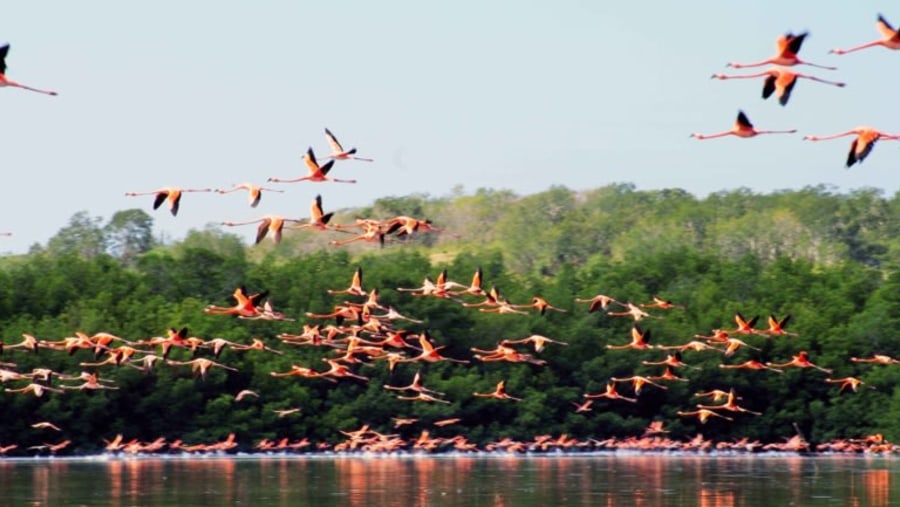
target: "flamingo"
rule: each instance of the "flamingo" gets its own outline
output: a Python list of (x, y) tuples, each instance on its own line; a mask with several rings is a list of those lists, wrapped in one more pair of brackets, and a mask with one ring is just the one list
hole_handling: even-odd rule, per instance
[(791, 315), (787, 315), (781, 319), (776, 318), (775, 315), (770, 314), (767, 320), (769, 328), (760, 332), (768, 336), (779, 335), (789, 335), (796, 336), (798, 333), (789, 332), (785, 330), (791, 318)]
[(472, 396), (479, 397), (492, 398), (501, 400), (522, 401), (522, 398), (513, 397), (506, 392), (505, 385), (505, 380), (500, 380), (497, 384), (494, 391), (489, 393), (480, 393), (476, 392)]
[(378, 242), (381, 247), (383, 247), (386, 240), (386, 235), (382, 227), (377, 224), (372, 225), (367, 225), (365, 231), (361, 234), (345, 240), (331, 240), (328, 245), (337, 246), (343, 245), (357, 241)]
[(214, 190), (209, 188), (199, 189), (184, 189), (173, 187), (166, 187), (155, 190), (146, 192), (126, 192), (125, 196), (132, 196), (155, 195), (153, 206), (154, 210), (158, 209), (164, 202), (167, 202), (170, 211), (173, 216), (177, 216), (179, 209), (181, 199), (183, 193), (192, 192), (211, 192)]
[(10, 393), (32, 393), (36, 397), (42, 397), (45, 391), (61, 393), (65, 391), (60, 389), (34, 383), (30, 383), (23, 388), (5, 388), (4, 391)]
[(465, 294), (476, 296), (484, 296), (485, 292), (482, 287), (482, 281), (483, 275), (482, 268), (478, 267), (473, 275), (472, 279), (469, 286), (460, 291), (454, 292), (451, 295), (458, 296)]
[(697, 416), (701, 424), (705, 424), (710, 417), (716, 417), (728, 420), (729, 421), (733, 421), (731, 417), (724, 416), (713, 411), (708, 409), (699, 409), (695, 411), (676, 411), (677, 415), (682, 416)]
[(338, 290), (327, 289), (327, 293), (332, 295), (337, 294), (345, 294), (361, 296), (366, 296), (367, 292), (362, 287), (363, 272), (361, 267), (357, 267), (352, 278), (350, 286), (346, 289)]
[(559, 312), (568, 312), (568, 310), (556, 307), (547, 302), (545, 299), (539, 296), (534, 296), (529, 304), (512, 305), (516, 308), (535, 308), (540, 315), (545, 315), (547, 310), (553, 310)]
[(224, 307), (213, 305), (209, 305), (203, 309), (205, 314), (220, 314), (244, 316), (245, 317), (254, 317), (259, 315), (258, 307), (261, 300), (269, 294), (267, 290), (260, 293), (252, 294), (248, 294), (245, 287), (240, 286), (232, 293), (236, 303), (233, 307)]
[[(762, 332), (753, 328), (759, 317), (755, 316), (748, 320), (739, 312), (735, 314), (734, 319), (737, 326), (734, 330), (730, 331), (733, 333), (742, 334), (758, 334)], [(727, 342), (727, 335), (720, 340), (715, 340), (718, 342)]]
[(857, 46), (846, 49), (832, 49), (830, 53), (841, 55), (871, 47), (882, 46), (888, 49), (895, 50), (900, 49), (900, 29), (895, 29), (880, 13), (876, 23), (876, 27), (881, 34), (883, 38)]
[(292, 222), (299, 222), (301, 220), (282, 217), (277, 215), (267, 215), (258, 219), (241, 222), (234, 222), (230, 221), (222, 222), (222, 225), (229, 226), (238, 226), (259, 223), (255, 243), (258, 244), (269, 234), (275, 244), (279, 244), (282, 238), (282, 234), (285, 223)]
[[(792, 134), (797, 132), (797, 129), (783, 130), (756, 130), (743, 111), (739, 111), (734, 126), (729, 130), (713, 134), (706, 134), (694, 133), (689, 136), (701, 140), (709, 139), (727, 136), (731, 135), (742, 138), (748, 138), (763, 134)], [(641, 304), (640, 306), (646, 308), (661, 308), (665, 309), (674, 307), (673, 303), (663, 300), (659, 300), (654, 296), (654, 304)]]
[(373, 162), (373, 159), (355, 156), (357, 150), (355, 147), (348, 150), (345, 150), (331, 131), (327, 128), (325, 128), (326, 139), (332, 151), (331, 155), (327, 157), (336, 160), (344, 160), (351, 159), (363, 161)]
[(501, 345), (522, 344), (533, 344), (535, 352), (540, 353), (545, 347), (548, 344), (568, 345), (568, 342), (557, 341), (542, 335), (534, 334), (524, 338), (515, 340), (505, 339), (501, 341)]
[(310, 217), (308, 222), (295, 225), (290, 228), (294, 229), (311, 228), (321, 230), (327, 230), (329, 222), (333, 216), (335, 212), (324, 213), (322, 205), (322, 200), (321, 195), (316, 195), (310, 206)]
[(713, 74), (712, 78), (721, 80), (730, 79), (746, 79), (766, 76), (762, 94), (762, 98), (767, 99), (776, 91), (780, 104), (784, 106), (788, 103), (791, 93), (799, 78), (803, 78), (839, 87), (845, 87), (846, 83), (826, 80), (813, 76), (794, 72), (781, 67), (773, 67), (762, 72), (743, 75)]
[(765, 365), (777, 368), (789, 367), (790, 366), (801, 368), (813, 368), (829, 374), (833, 373), (831, 369), (827, 369), (814, 364), (809, 359), (808, 353), (804, 350), (801, 350), (798, 354), (792, 357), (791, 361), (783, 363), (773, 363), (769, 362)]
[(53, 430), (58, 432), (63, 431), (59, 427), (51, 422), (45, 421), (32, 424), (31, 427), (37, 429), (48, 429)]
[(836, 70), (836, 67), (824, 66), (801, 60), (797, 56), (805, 39), (809, 34), (809, 32), (804, 32), (796, 35), (790, 32), (778, 37), (776, 44), (777, 54), (773, 57), (758, 62), (750, 63), (737, 63), (731, 62), (727, 64), (728, 67), (735, 68), (755, 67), (770, 64), (788, 66), (798, 65), (802, 64), (829, 70)]
[(259, 397), (259, 394), (255, 391), (248, 389), (244, 389), (236, 394), (234, 400), (235, 402), (239, 402), (249, 396), (255, 397)]
[(718, 368), (727, 369), (737, 369), (760, 370), (769, 370), (778, 373), (783, 373), (783, 370), (772, 367), (770, 362), (765, 364), (755, 359), (751, 359), (739, 364), (720, 364)]
[(611, 381), (615, 383), (623, 382), (624, 383), (630, 382), (632, 384), (635, 395), (640, 395), (641, 392), (644, 385), (651, 385), (665, 390), (669, 387), (653, 382), (650, 378), (638, 375), (634, 375), (630, 377), (622, 378), (611, 377)]
[(218, 367), (226, 370), (238, 372), (238, 369), (204, 358), (197, 358), (189, 361), (174, 361), (170, 360), (168, 364), (177, 365), (191, 365), (193, 374), (198, 374), (202, 380), (206, 380), (208, 372), (214, 367)]
[(718, 405), (706, 405), (698, 404), (696, 408), (703, 409), (721, 409), (736, 412), (747, 413), (758, 416), (763, 414), (762, 413), (749, 410), (736, 404), (736, 397), (733, 389), (730, 389), (726, 397), (725, 403)]
[(870, 358), (863, 358), (851, 357), (850, 360), (852, 362), (862, 363), (881, 364), (883, 365), (900, 364), (900, 360), (894, 358), (887, 355), (879, 354), (875, 354)]
[(882, 139), (887, 140), (896, 140), (900, 139), (900, 135), (882, 132), (867, 126), (859, 126), (848, 131), (826, 136), (807, 135), (802, 140), (815, 141), (829, 140), (850, 135), (857, 135), (851, 144), (846, 161), (846, 167), (849, 168), (858, 162), (862, 163), (874, 147), (876, 142)]
[(421, 373), (417, 371), (411, 384), (404, 386), (396, 387), (398, 386), (383, 385), (384, 389), (398, 391), (404, 391), (408, 390), (420, 393), (428, 393), (440, 396), (446, 393), (436, 391), (425, 387), (422, 384), (421, 377)]
[(866, 383), (855, 377), (845, 377), (837, 379), (828, 378), (824, 379), (825, 382), (830, 383), (837, 383), (841, 384), (840, 386), (839, 393), (843, 392), (845, 389), (849, 389), (853, 391), (853, 392), (857, 392), (859, 386)]
[(607, 344), (605, 348), (613, 350), (633, 349), (638, 350), (644, 350), (654, 348), (654, 346), (650, 344), (650, 330), (642, 330), (638, 325), (633, 325), (631, 332), (632, 340), (630, 343), (623, 345), (613, 345)]
[(607, 311), (607, 315), (612, 316), (629, 316), (633, 318), (636, 323), (643, 318), (656, 318), (646, 312), (645, 312), (638, 306), (630, 302), (628, 302), (623, 305), (626, 309), (623, 311)]
[(575, 413), (580, 413), (592, 411), (591, 405), (595, 402), (591, 399), (589, 399), (584, 402), (579, 404), (578, 402), (572, 402), (572, 404), (575, 408)]
[(593, 394), (584, 394), (583, 397), (587, 399), (607, 398), (610, 399), (620, 399), (629, 402), (634, 403), (638, 402), (636, 398), (632, 398), (621, 395), (617, 392), (615, 381), (611, 379), (606, 385), (606, 389), (603, 393)]
[(451, 404), (451, 402), (443, 399), (438, 398), (432, 395), (422, 392), (418, 392), (417, 394), (412, 396), (408, 396), (398, 395), (397, 399), (408, 401), (419, 401), (431, 403), (434, 402), (447, 404)]
[(225, 194), (241, 190), (246, 190), (248, 193), (249, 203), (251, 207), (256, 208), (261, 199), (263, 190), (268, 191), (281, 193), (285, 190), (280, 190), (262, 187), (262, 186), (246, 182), (244, 183), (236, 184), (230, 189), (217, 189), (214, 191), (220, 194)]
[(591, 314), (599, 308), (605, 311), (609, 309), (610, 304), (614, 303), (624, 307), (624, 305), (613, 298), (603, 294), (599, 294), (589, 299), (576, 298), (575, 301), (581, 303), (589, 303), (590, 305), (588, 311)]
[(405, 216), (398, 216), (385, 221), (383, 225), (386, 227), (386, 234), (396, 233), (397, 237), (410, 236), (416, 232), (431, 232), (429, 231), (439, 232), (444, 229), (433, 226), (431, 220), (427, 219), (421, 219)]
[(34, 88), (14, 81), (6, 77), (6, 70), (7, 66), (5, 60), (8, 54), (10, 47), (9, 43), (0, 46), (0, 87), (14, 87), (47, 95), (56, 96), (58, 92)]
[(660, 434), (666, 434), (671, 432), (664, 428), (664, 423), (660, 420), (654, 420), (649, 423), (645, 430), (643, 434), (644, 437)]
[(309, 173), (305, 176), (293, 179), (282, 179), (272, 177), (268, 178), (268, 182), (287, 183), (293, 183), (302, 181), (323, 182), (328, 181), (346, 183), (356, 183), (356, 180), (349, 180), (333, 178), (327, 175), (332, 168), (335, 161), (331, 160), (321, 166), (317, 162), (312, 148), (309, 147), (304, 157), (304, 161)]

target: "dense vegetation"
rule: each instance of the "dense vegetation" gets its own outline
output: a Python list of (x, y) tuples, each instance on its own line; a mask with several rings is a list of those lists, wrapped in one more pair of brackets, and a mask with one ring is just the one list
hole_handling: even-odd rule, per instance
[[(28, 255), (6, 257), (0, 264), (0, 324), (7, 349), (0, 358), (21, 373), (38, 366), (77, 375), (93, 357), (89, 350), (32, 352), (8, 348), (28, 333), (47, 341), (104, 331), (135, 341), (165, 334), (169, 327), (187, 327), (193, 336), (246, 343), (257, 337), (285, 354), (226, 350), (219, 360), (238, 372), (214, 368), (205, 380), (192, 375), (190, 367), (160, 365), (150, 373), (111, 364), (99, 368), (101, 377), (114, 380), (118, 390), (33, 394), (0, 393), (0, 443), (18, 442), (21, 449), (57, 438), (29, 425), (42, 419), (60, 425), (74, 452), (93, 452), (119, 432), (129, 439), (180, 438), (187, 442), (210, 442), (233, 432), (246, 449), (262, 438), (288, 437), (333, 442), (363, 424), (392, 433), (392, 416), (418, 417), (423, 423), (449, 417), (462, 417), (460, 424), (433, 432), (462, 433), (475, 442), (565, 433), (578, 438), (637, 435), (654, 419), (664, 420), (674, 436), (690, 437), (698, 432), (718, 440), (742, 436), (777, 442), (794, 433), (794, 422), (811, 442), (882, 432), (888, 439), (900, 438), (900, 367), (852, 363), (849, 357), (900, 356), (899, 197), (886, 198), (876, 189), (838, 195), (824, 186), (762, 195), (743, 190), (721, 192), (699, 199), (681, 190), (638, 191), (626, 184), (582, 192), (559, 188), (524, 197), (505, 191), (481, 190), (472, 195), (390, 197), (378, 200), (370, 208), (340, 212), (333, 222), (347, 223), (355, 216), (386, 218), (401, 214), (428, 218), (445, 230), (387, 242), (383, 249), (366, 242), (338, 248), (326, 244), (336, 232), (290, 232), (280, 245), (245, 246), (241, 237), (213, 227), (193, 231), (178, 244), (157, 245), (152, 236), (152, 218), (142, 210), (123, 210), (106, 223), (80, 212), (45, 245), (35, 245)], [(325, 290), (345, 288), (356, 266), (364, 267), (364, 288), (381, 288), (381, 302), (426, 323), (397, 323), (417, 333), (427, 329), (444, 354), (471, 363), (399, 364), (391, 374), (383, 360), (351, 367), (371, 381), (274, 378), (269, 372), (289, 370), (292, 363), (325, 371), (321, 358), (338, 354), (332, 349), (285, 345), (276, 335), (301, 332), (306, 312), (324, 312), (352, 297), (329, 295)], [(731, 358), (715, 352), (684, 352), (683, 361), (699, 368), (678, 370), (690, 382), (670, 382), (667, 391), (646, 386), (637, 403), (599, 399), (592, 412), (576, 413), (572, 403), (603, 390), (609, 377), (658, 374), (662, 368), (640, 364), (665, 357), (663, 351), (608, 350), (605, 345), (628, 343), (633, 320), (589, 311), (578, 299), (601, 293), (638, 304), (659, 295), (685, 308), (648, 311), (658, 317), (640, 321), (658, 344), (680, 344), (718, 328), (732, 329), (734, 314), (792, 316), (790, 337), (741, 336), (760, 351), (742, 348)], [(512, 303), (527, 303), (536, 293), (569, 312), (525, 315), (486, 314), (449, 300), (411, 296), (392, 289), (415, 286), (446, 268), (451, 279), (465, 284), (480, 266), (487, 286), (496, 285)], [(275, 308), (298, 321), (253, 321), (202, 313), (207, 304), (229, 305), (232, 291), (242, 285), (253, 291), (268, 290)], [(492, 349), (503, 338), (521, 338), (537, 333), (569, 343), (549, 346), (537, 355), (546, 366), (475, 361), (470, 347)], [(855, 394), (823, 380), (829, 375), (812, 369), (786, 368), (784, 373), (720, 369), (717, 365), (750, 359), (783, 362), (805, 349), (815, 363), (834, 370), (833, 377), (856, 376), (866, 382)], [(740, 404), (764, 415), (733, 414), (734, 422), (679, 417), (675, 412), (695, 408), (695, 391), (732, 387), (741, 397)], [(450, 405), (401, 401), (382, 385), (405, 385), (419, 369), (428, 387), (445, 393)], [(472, 392), (488, 392), (501, 378), (521, 403), (475, 398)], [(235, 403), (234, 394), (246, 388), (261, 395)], [(303, 408), (295, 417), (278, 417), (273, 409)], [(397, 430), (410, 437), (422, 430), (421, 423)], [(174, 350), (171, 359), (191, 359), (189, 350)], [(9, 381), (3, 387), (19, 387), (27, 383)]]

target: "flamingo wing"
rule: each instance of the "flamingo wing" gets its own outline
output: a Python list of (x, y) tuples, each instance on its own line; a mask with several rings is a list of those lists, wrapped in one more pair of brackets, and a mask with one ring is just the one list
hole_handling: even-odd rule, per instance
[(753, 129), (753, 126), (746, 115), (743, 111), (739, 111), (736, 122), (736, 127), (739, 129)]
[(257, 229), (257, 235), (255, 240), (255, 244), (259, 244), (266, 236), (269, 230), (269, 227), (272, 221), (269, 217), (262, 219), (260, 224)]
[(799, 52), (803, 43), (804, 39), (808, 36), (808, 32), (805, 32), (798, 35), (794, 35), (790, 33), (786, 34), (785, 46), (789, 51), (795, 55)]
[(763, 99), (768, 99), (772, 94), (775, 90), (777, 77), (773, 75), (771, 75), (765, 78), (762, 96)]
[(900, 30), (895, 29), (880, 13), (877, 20), (876, 26), (878, 30), (884, 38), (889, 39), (893, 38), (900, 37)]
[(168, 196), (168, 192), (163, 191), (155, 194), (153, 206), (154, 210), (158, 209), (165, 201)]
[(5, 59), (9, 50), (10, 46), (8, 43), (0, 47), (0, 74), (5, 74), (6, 68), (6, 64)]
[(788, 103), (791, 93), (797, 81), (796, 75), (790, 81), (785, 84), (781, 93), (779, 97), (779, 102), (783, 107)]
[(343, 153), (344, 151), (341, 145), (332, 132), (327, 128), (325, 128), (326, 137), (329, 145), (334, 153)]

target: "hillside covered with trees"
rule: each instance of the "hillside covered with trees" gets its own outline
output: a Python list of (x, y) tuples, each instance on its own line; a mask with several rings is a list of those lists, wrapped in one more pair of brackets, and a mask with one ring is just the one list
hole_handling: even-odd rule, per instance
[[(557, 187), (529, 196), (487, 189), (435, 198), (425, 195), (381, 198), (367, 208), (339, 211), (331, 224), (349, 224), (357, 217), (384, 219), (399, 215), (429, 218), (440, 231), (388, 238), (383, 247), (365, 241), (337, 247), (328, 243), (346, 236), (334, 231), (286, 231), (283, 242), (252, 245), (251, 231), (202, 225), (178, 243), (161, 245), (153, 238), (153, 218), (141, 209), (123, 210), (107, 221), (78, 212), (46, 245), (35, 245), (27, 255), (0, 258), (0, 310), (4, 371), (28, 374), (36, 367), (70, 375), (95, 371), (117, 389), (69, 389), (35, 394), (10, 392), (37, 380), (6, 378), (0, 396), (0, 444), (19, 444), (10, 454), (29, 454), (27, 447), (65, 439), (73, 441), (65, 452), (92, 453), (119, 433), (126, 439), (210, 442), (234, 433), (242, 449), (249, 450), (261, 439), (289, 438), (334, 443), (359, 426), (413, 438), (426, 428), (438, 435), (462, 434), (480, 445), (507, 437), (526, 441), (541, 433), (579, 438), (640, 435), (652, 420), (662, 420), (673, 437), (688, 438), (698, 433), (720, 441), (744, 437), (775, 443), (799, 430), (813, 443), (880, 433), (891, 440), (900, 438), (900, 365), (857, 363), (850, 358), (900, 357), (900, 199), (869, 188), (842, 195), (822, 186), (759, 195), (741, 188), (699, 198), (681, 190), (640, 191), (624, 183), (583, 192)], [(346, 288), (356, 268), (364, 270), (363, 288), (379, 290), (380, 303), (422, 323), (397, 319), (390, 323), (415, 335), (426, 332), (444, 356), (467, 362), (399, 362), (391, 372), (384, 357), (359, 355), (345, 366), (369, 380), (272, 376), (295, 365), (321, 372), (329, 369), (323, 359), (343, 356), (342, 347), (293, 344), (278, 335), (303, 333), (305, 325), (336, 325), (335, 320), (306, 317), (364, 297), (327, 292)], [(167, 359), (178, 363), (205, 356), (233, 369), (214, 367), (202, 378), (187, 365), (161, 363), (146, 372), (129, 364), (81, 365), (107, 360), (111, 352), (18, 347), (25, 333), (45, 343), (104, 332), (135, 342), (166, 335), (168, 328), (187, 328), (191, 337), (248, 344), (256, 337), (277, 352), (226, 348), (216, 359), (210, 349), (173, 348)], [(638, 400), (595, 399), (591, 412), (576, 412), (586, 393), (603, 393), (610, 378), (660, 375), (664, 368), (643, 363), (663, 360), (675, 349), (617, 350), (606, 347), (630, 343), (634, 326), (652, 333), (651, 345), (675, 346), (735, 327), (735, 315), (760, 316), (756, 328), (764, 329), (767, 316), (790, 317), (787, 335), (733, 334), (747, 344), (728, 356), (718, 351), (681, 351), (686, 366), (673, 369), (688, 381), (659, 381), (666, 389), (648, 385), (637, 395), (627, 383), (618, 384), (619, 393)], [(526, 305), (537, 295), (564, 311), (497, 314), (462, 305), (484, 299), (457, 294), (454, 298), (422, 297), (395, 289), (419, 287), (445, 269), (449, 279), (466, 285), (480, 268), (486, 289), (495, 285), (512, 304)], [(208, 305), (230, 306), (232, 293), (241, 285), (251, 292), (267, 291), (273, 308), (296, 321), (247, 319), (203, 313)], [(696, 392), (734, 388), (741, 406), (762, 414), (728, 413), (733, 421), (711, 419), (705, 423), (677, 414), (711, 401), (694, 396)], [(534, 362), (481, 361), (472, 349), (493, 350), (502, 341), (538, 334), (560, 341), (539, 351), (516, 346)], [(642, 320), (593, 311), (580, 301), (600, 294), (636, 304), (650, 304), (656, 295), (677, 305), (670, 309), (648, 308)], [(406, 386), (419, 370), (425, 384), (449, 404), (402, 400), (384, 385)], [(721, 368), (752, 360), (788, 364), (801, 351), (830, 372), (787, 366), (781, 372)], [(516, 401), (474, 397), (473, 393), (490, 392), (501, 379)], [(846, 377), (863, 380), (855, 392), (825, 380)], [(54, 435), (30, 425), (50, 420), (63, 431)], [(44, 384), (56, 388), (81, 382), (53, 378)], [(430, 422), (460, 417), (455, 425), (435, 429)], [(395, 417), (416, 418), (418, 422), (395, 429)], [(235, 394), (248, 389), (260, 395), (235, 401)], [(300, 412), (282, 418), (275, 410), (301, 408)], [(421, 351), (396, 349), (410, 359)], [(373, 342), (381, 337), (363, 332), (359, 336)]]

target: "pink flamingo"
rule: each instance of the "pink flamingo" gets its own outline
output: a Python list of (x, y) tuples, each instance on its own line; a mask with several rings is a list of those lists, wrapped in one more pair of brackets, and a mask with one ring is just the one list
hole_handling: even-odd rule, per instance
[(7, 66), (5, 61), (11, 45), (7, 44), (0, 46), (0, 87), (14, 87), (47, 95), (56, 96), (58, 92), (34, 88), (20, 83), (7, 78), (5, 74)]
[[(742, 138), (748, 138), (763, 134), (792, 134), (797, 132), (797, 129), (785, 130), (756, 130), (743, 111), (739, 111), (734, 126), (729, 130), (713, 134), (704, 134), (694, 133), (690, 136), (700, 140), (722, 137), (731, 135)], [(650, 306), (644, 305), (640, 305), (646, 308)]]
[(876, 27), (881, 34), (883, 38), (857, 46), (846, 49), (832, 49), (830, 53), (841, 55), (871, 47), (880, 46), (893, 50), (900, 50), (900, 29), (895, 29), (883, 16), (879, 14), (878, 19), (876, 23)]
[(803, 78), (839, 87), (844, 87), (846, 83), (826, 80), (813, 76), (794, 72), (782, 67), (773, 67), (762, 72), (744, 75), (731, 75), (718, 73), (713, 75), (712, 78), (721, 80), (730, 79), (747, 79), (765, 76), (762, 98), (765, 99), (769, 98), (773, 93), (777, 94), (780, 103), (783, 107), (788, 103), (791, 93), (799, 78)]
[(829, 70), (836, 70), (836, 67), (832, 67), (815, 64), (801, 60), (797, 56), (805, 39), (809, 34), (807, 31), (800, 34), (787, 33), (778, 37), (776, 44), (777, 54), (773, 57), (758, 62), (741, 64), (732, 62), (727, 64), (728, 67), (737, 68), (754, 67), (769, 64), (790, 66), (802, 64)]

